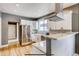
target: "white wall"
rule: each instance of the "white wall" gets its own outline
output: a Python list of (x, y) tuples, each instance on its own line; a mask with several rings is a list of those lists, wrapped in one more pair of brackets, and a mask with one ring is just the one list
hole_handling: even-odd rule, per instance
[[(51, 28), (53, 30), (53, 29), (61, 29), (61, 27), (63, 27), (63, 29), (70, 30), (72, 29), (72, 11), (71, 10), (66, 10), (63, 12), (64, 14), (62, 16), (65, 19), (61, 21), (58, 21), (58, 22), (49, 21), (48, 25), (49, 25), (49, 28)], [(60, 16), (61, 16), (61, 15)]]
[(19, 27), (18, 29), (19, 24), (17, 22), (17, 41), (19, 41)]
[(1, 12), (0, 14), (0, 47), (1, 45)]

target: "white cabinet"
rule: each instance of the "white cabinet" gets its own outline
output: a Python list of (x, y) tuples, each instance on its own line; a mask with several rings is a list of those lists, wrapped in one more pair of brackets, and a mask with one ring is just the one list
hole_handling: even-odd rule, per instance
[(71, 34), (70, 36), (63, 38), (65, 39), (57, 40), (53, 40), (52, 38), (51, 43), (52, 41), (51, 46), (51, 53), (55, 55), (53, 56), (73, 56), (75, 51), (75, 35)]

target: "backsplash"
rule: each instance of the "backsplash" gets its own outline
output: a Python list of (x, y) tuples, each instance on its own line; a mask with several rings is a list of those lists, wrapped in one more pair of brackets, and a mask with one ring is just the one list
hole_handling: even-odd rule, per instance
[(62, 29), (64, 30), (51, 30), (48, 32), (53, 33), (61, 33), (72, 32), (72, 30), (68, 30)]

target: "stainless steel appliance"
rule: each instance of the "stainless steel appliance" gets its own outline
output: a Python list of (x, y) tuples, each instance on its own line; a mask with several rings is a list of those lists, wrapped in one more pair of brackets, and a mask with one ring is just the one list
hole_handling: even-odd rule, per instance
[(30, 42), (30, 25), (21, 25), (20, 28), (20, 45), (27, 45), (28, 42)]

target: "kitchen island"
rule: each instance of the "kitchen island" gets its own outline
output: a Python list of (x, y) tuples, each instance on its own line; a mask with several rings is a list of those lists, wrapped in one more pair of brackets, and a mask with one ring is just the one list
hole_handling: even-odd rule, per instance
[[(78, 32), (68, 32), (68, 33), (56, 33), (56, 34), (42, 35), (43, 37), (45, 37), (45, 41), (37, 42), (37, 43), (33, 44), (32, 54), (44, 54), (44, 55), (47, 55), (50, 56), (50, 55), (53, 55), (53, 56), (71, 56), (74, 55), (75, 52), (75, 35), (78, 34)], [(37, 49), (35, 50), (35, 49)], [(36, 50), (38, 50), (36, 51)], [(38, 52), (38, 51), (40, 51)], [(40, 53), (39, 53), (40, 52)]]

